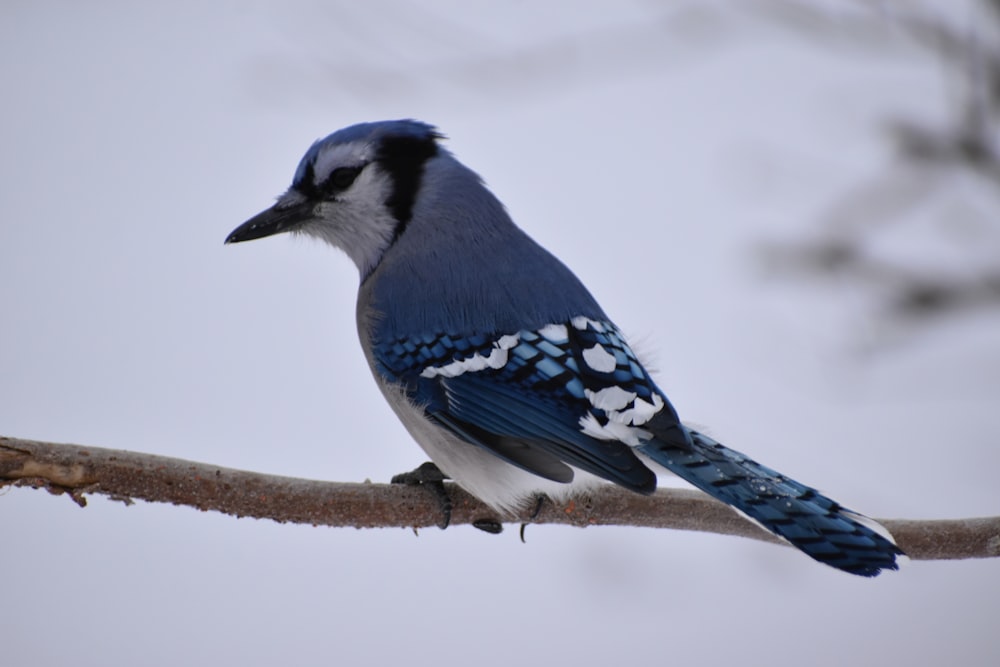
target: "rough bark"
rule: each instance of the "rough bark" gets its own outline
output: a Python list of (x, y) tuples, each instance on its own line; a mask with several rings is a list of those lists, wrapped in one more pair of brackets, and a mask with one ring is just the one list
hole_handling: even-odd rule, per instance
[[(328, 482), (267, 475), (137, 452), (0, 437), (0, 485), (27, 486), (67, 495), (84, 507), (87, 494), (99, 494), (128, 503), (137, 500), (171, 503), (243, 517), (253, 517), (275, 521), (361, 528), (437, 526), (442, 517), (436, 497), (421, 488), (401, 485)], [(590, 495), (559, 504), (548, 501), (512, 516), (501, 516), (453, 484), (446, 485), (453, 504), (451, 524), (554, 523), (578, 526), (615, 525), (692, 530), (745, 537), (776, 543), (780, 541), (723, 504), (696, 490), (662, 489), (652, 496), (643, 496), (609, 485)], [(918, 560), (984, 558), (1000, 557), (1000, 517), (945, 520), (879, 519), (909, 556)]]

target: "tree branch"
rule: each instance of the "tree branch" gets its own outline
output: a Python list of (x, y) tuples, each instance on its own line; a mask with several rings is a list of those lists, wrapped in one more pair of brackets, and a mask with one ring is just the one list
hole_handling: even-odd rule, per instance
[[(436, 526), (442, 515), (433, 495), (422, 489), (400, 485), (325, 482), (261, 474), (142, 453), (0, 437), (0, 486), (27, 486), (69, 496), (81, 506), (86, 506), (85, 494), (101, 494), (129, 503), (134, 499), (183, 505), (232, 515), (286, 522), (362, 528)], [(746, 537), (781, 544), (775, 537), (721, 503), (696, 490), (664, 489), (649, 498), (609, 485), (589, 495), (559, 504), (546, 501), (536, 516), (532, 507), (511, 516), (502, 516), (453, 484), (447, 485), (453, 502), (452, 525), (481, 522), (554, 523), (578, 526), (623, 525), (699, 531)], [(880, 520), (911, 558), (921, 560), (1000, 557), (1000, 517), (951, 520)]]

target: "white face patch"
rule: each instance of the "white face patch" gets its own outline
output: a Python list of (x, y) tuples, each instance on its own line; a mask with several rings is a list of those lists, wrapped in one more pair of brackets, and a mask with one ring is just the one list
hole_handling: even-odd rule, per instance
[(359, 166), (369, 163), (374, 156), (371, 142), (363, 141), (357, 141), (349, 143), (328, 145), (322, 148), (313, 161), (313, 171), (317, 186), (325, 181), (336, 168), (348, 166)]
[(582, 353), (583, 358), (587, 365), (598, 372), (609, 373), (614, 371), (617, 365), (616, 358), (598, 343), (592, 347), (583, 350)]
[[(384, 204), (392, 185), (389, 176), (372, 163), (367, 166), (348, 189), (338, 195), (335, 201), (319, 201), (314, 208), (314, 218), (297, 230), (318, 238), (345, 251), (358, 268), (361, 275), (366, 276), (378, 262), (386, 248), (390, 245), (397, 222)], [(339, 147), (330, 148), (331, 154)]]
[(493, 344), (493, 348), (487, 358), (477, 353), (467, 359), (457, 360), (440, 367), (427, 367), (421, 373), (421, 377), (432, 378), (439, 376), (449, 378), (457, 377), (467, 372), (475, 372), (484, 370), (488, 368), (496, 370), (506, 365), (508, 360), (508, 351), (519, 343), (520, 338), (518, 334), (503, 336)]

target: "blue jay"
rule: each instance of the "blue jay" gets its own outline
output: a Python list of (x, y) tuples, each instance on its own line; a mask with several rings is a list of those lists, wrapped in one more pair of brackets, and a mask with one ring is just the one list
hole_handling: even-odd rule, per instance
[(269, 208), (232, 231), (225, 243), (236, 243), (284, 232), (308, 234), (345, 251), (361, 273), (356, 315), (361, 345), (380, 390), (409, 432), (444, 474), (498, 511), (512, 510), (544, 495), (559, 499), (604, 479), (644, 495), (654, 493), (658, 480), (648, 464), (659, 464), (720, 501), (727, 503), (817, 560), (855, 575), (875, 576), (883, 569), (897, 569), (896, 556), (903, 554), (882, 526), (685, 425), (617, 329), (578, 278), (562, 263), (518, 228), (480, 178), (443, 147), (436, 128), (410, 119), (358, 124), (338, 131), (312, 145), (301, 160), (289, 189)]

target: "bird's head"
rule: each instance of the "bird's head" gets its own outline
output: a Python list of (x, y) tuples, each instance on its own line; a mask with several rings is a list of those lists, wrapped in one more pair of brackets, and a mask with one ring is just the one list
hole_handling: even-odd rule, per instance
[(437, 143), (443, 137), (431, 126), (414, 120), (399, 120), (358, 124), (338, 131), (314, 143), (301, 160), (290, 188), (278, 198), (274, 205), (245, 222), (230, 233), (225, 242), (234, 243), (260, 238), (283, 232), (304, 233), (321, 239), (345, 251), (356, 264), (363, 278), (371, 271), (385, 250), (404, 230), (411, 217), (414, 204), (420, 188), (425, 163), (443, 151)]

